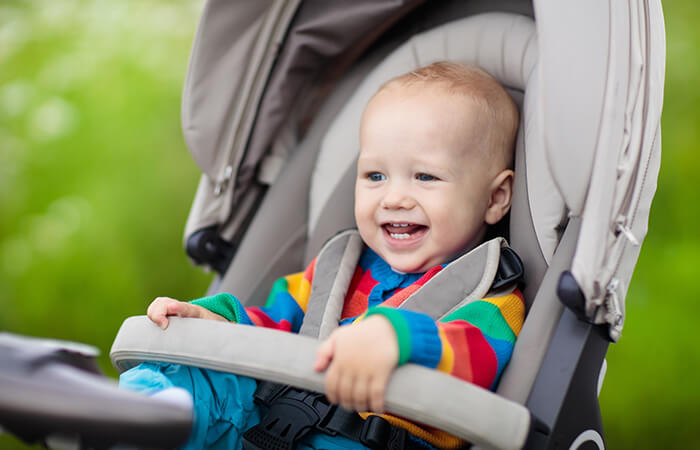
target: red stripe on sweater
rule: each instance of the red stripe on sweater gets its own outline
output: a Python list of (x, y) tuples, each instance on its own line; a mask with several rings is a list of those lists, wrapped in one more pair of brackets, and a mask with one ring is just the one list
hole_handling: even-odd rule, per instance
[(416, 284), (412, 284), (403, 289), (399, 290), (395, 293), (388, 299), (382, 303), (382, 306), (393, 307), (397, 307), (412, 294), (422, 286)]
[(464, 335), (464, 339), (469, 349), (469, 361), (472, 368), (479, 368), (473, 371), (472, 376), (472, 382), (486, 389), (490, 388), (497, 374), (498, 364), (496, 354), (482, 333), (481, 330), (468, 322), (461, 320), (449, 323), (461, 324)]
[(369, 295), (372, 290), (379, 282), (372, 277), (371, 270), (364, 271), (361, 267), (357, 267), (355, 275), (357, 275), (358, 269), (360, 273), (359, 278), (357, 285), (357, 290)]
[(524, 297), (520, 289), (517, 288), (513, 290), (512, 294), (516, 295), (521, 301), (526, 308), (527, 306), (525, 303)]
[(435, 266), (430, 269), (412, 284), (402, 289), (398, 290), (388, 299), (382, 303), (382, 306), (393, 307), (397, 307), (411, 295), (426, 283), (430, 279), (442, 270), (442, 266)]
[(311, 283), (313, 279), (315, 269), (315, 265), (317, 258), (314, 258), (305, 270), (303, 277), (305, 279), (311, 284)]
[(373, 287), (379, 283), (373, 279), (369, 271), (365, 272), (360, 266), (357, 266), (352, 279), (350, 283), (344, 303), (341, 315), (341, 319), (358, 316), (366, 311), (368, 307), (368, 297)]
[(444, 330), (448, 345), (453, 349), (453, 366), (450, 374), (456, 377), (469, 382), (473, 381), (471, 361), (469, 348), (465, 339), (464, 328), (461, 323), (449, 322), (445, 323), (441, 322), (437, 325)]
[(292, 329), (291, 323), (287, 320), (283, 319), (278, 323), (273, 320), (258, 307), (251, 307), (247, 309), (248, 315), (253, 323), (258, 326), (275, 329), (288, 332)]

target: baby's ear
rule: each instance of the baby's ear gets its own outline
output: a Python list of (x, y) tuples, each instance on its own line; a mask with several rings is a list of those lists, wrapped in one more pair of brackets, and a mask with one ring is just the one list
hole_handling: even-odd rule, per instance
[(507, 169), (500, 172), (493, 180), (489, 188), (490, 195), (489, 204), (485, 216), (485, 222), (492, 225), (501, 220), (509, 210), (511, 205), (513, 187), (514, 173), (511, 169)]

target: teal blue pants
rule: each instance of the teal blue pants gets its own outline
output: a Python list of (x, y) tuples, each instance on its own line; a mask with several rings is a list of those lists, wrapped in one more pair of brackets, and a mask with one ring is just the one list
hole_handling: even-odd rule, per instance
[[(120, 387), (148, 395), (172, 387), (184, 388), (192, 394), (194, 406), (194, 421), (191, 435), (183, 449), (241, 449), (241, 436), (248, 429), (259, 423), (261, 419), (261, 412), (252, 399), (257, 386), (256, 380), (243, 376), (177, 364), (146, 362), (127, 371), (120, 376)], [(327, 450), (367, 449), (361, 443), (338, 436), (333, 437), (320, 433), (311, 433), (298, 444), (297, 448), (307, 450)]]

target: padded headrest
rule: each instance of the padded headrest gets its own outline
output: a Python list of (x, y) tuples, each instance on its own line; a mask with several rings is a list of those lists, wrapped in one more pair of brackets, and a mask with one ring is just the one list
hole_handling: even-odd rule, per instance
[[(362, 112), (371, 97), (383, 83), (392, 78), (436, 61), (446, 60), (477, 65), (493, 75), (510, 93), (521, 108), (521, 121), (516, 151), (516, 185), (519, 179), (524, 188), (515, 190), (511, 223), (511, 243), (525, 260), (549, 261), (558, 241), (557, 228), (564, 210), (564, 204), (549, 174), (538, 112), (538, 86), (535, 68), (537, 61), (537, 41), (534, 21), (529, 17), (507, 13), (485, 13), (455, 21), (415, 36), (391, 54), (368, 75), (335, 119), (325, 135), (312, 177), (309, 213), (309, 229), (312, 236), (327, 204), (345, 200), (331, 197), (340, 192), (347, 192), (347, 205), (351, 204), (352, 188), (337, 189), (339, 183), (355, 179), (342, 175), (353, 170), (359, 149), (359, 131)], [(539, 281), (541, 272), (531, 277)], [(536, 272), (544, 271), (541, 266)]]

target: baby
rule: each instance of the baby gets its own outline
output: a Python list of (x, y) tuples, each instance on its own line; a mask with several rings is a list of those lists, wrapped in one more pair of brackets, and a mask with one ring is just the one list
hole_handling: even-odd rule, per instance
[[(513, 184), (512, 158), (519, 113), (510, 96), (492, 77), (480, 69), (442, 61), (396, 78), (384, 84), (369, 102), (362, 116), (354, 209), (358, 231), (366, 245), (345, 298), (340, 326), (319, 347), (313, 369), (325, 373), (327, 399), (350, 411), (383, 413), (384, 392), (394, 368), (409, 361), (440, 370), (484, 387), (493, 388), (510, 355), (524, 317), (523, 299), (517, 289), (508, 295), (469, 303), (438, 322), (423, 314), (394, 307), (453, 260), (483, 242), (489, 225), (497, 224), (510, 209)], [(195, 428), (188, 444), (195, 449), (224, 441), (237, 446), (242, 432), (259, 421), (261, 413), (251, 399), (256, 383), (244, 388), (245, 377), (183, 366), (147, 363), (122, 375), (122, 386), (146, 392), (178, 385), (194, 393), (195, 404), (204, 403), (209, 410), (195, 414)], [(265, 308), (246, 308), (229, 293), (187, 302), (163, 297), (155, 299), (146, 312), (153, 322), (166, 329), (169, 316), (194, 317), (270, 327), (299, 332), (315, 270), (315, 259), (305, 271), (278, 280)], [(464, 442), (442, 431), (429, 429), (392, 416), (383, 416), (394, 426), (408, 429), (412, 442), (425, 446), (456, 447)], [(300, 448), (364, 448), (360, 443), (313, 431), (299, 443)], [(220, 389), (237, 399), (234, 413), (212, 399)], [(206, 375), (208, 392), (203, 392), (192, 379)], [(222, 431), (221, 423), (238, 422)]]

